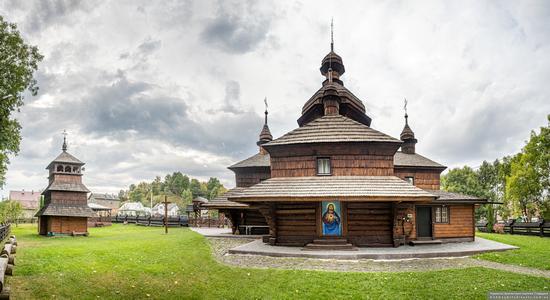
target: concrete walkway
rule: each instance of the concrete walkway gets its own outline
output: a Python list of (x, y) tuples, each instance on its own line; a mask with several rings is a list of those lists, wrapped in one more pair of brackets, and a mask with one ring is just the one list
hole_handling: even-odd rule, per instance
[(226, 238), (249, 239), (259, 239), (263, 236), (261, 235), (236, 235), (232, 234), (232, 232), (230, 228), (224, 228), (204, 227), (189, 227), (191, 230), (196, 232), (206, 237), (213, 238)]
[(476, 238), (474, 242), (453, 243), (434, 245), (408, 246), (408, 245), (395, 248), (361, 248), (357, 251), (304, 251), (299, 247), (270, 246), (264, 243), (260, 240), (255, 240), (249, 243), (232, 248), (227, 251), (231, 254), (259, 255), (277, 257), (297, 257), (347, 260), (367, 259), (386, 260), (420, 258), (463, 257), (486, 252), (510, 250), (519, 248), (517, 247), (481, 238)]

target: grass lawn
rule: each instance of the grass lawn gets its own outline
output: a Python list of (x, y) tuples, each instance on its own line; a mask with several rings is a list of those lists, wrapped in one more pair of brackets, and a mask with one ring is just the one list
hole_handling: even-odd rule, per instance
[(478, 255), (477, 257), (483, 259), (507, 264), (511, 264), (535, 268), (546, 270), (550, 270), (550, 238), (547, 237), (543, 238), (536, 236), (528, 236), (504, 234), (484, 233), (479, 232), (475, 234), (480, 237), (520, 247), (520, 249), (503, 252), (497, 252)]
[(436, 298), (485, 299), (488, 291), (550, 291), (550, 279), (532, 277), (481, 268), (476, 268), (423, 272), (383, 273), (344, 273), (316, 271), (245, 269), (221, 265), (215, 261), (205, 238), (185, 228), (170, 229), (169, 235), (163, 235), (163, 228), (150, 228), (131, 225), (115, 225), (111, 227), (90, 229), (90, 237), (68, 237), (54, 238), (38, 237), (35, 226), (21, 225), (12, 232), (17, 235), (19, 244), (14, 276), (8, 282), (15, 299), (44, 298), (71, 298), (86, 299), (109, 298), (140, 299), (148, 298), (165, 299), (259, 299), (283, 299), (384, 298), (401, 299)]

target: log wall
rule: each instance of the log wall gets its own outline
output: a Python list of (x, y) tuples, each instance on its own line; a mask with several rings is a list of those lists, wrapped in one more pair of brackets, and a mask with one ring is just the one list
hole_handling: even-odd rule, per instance
[(348, 240), (352, 243), (358, 246), (393, 246), (393, 238), (392, 234), (393, 228), (393, 216), (391, 203), (373, 203), (363, 202), (361, 203), (346, 203), (347, 219), (347, 230)]
[(422, 189), (433, 190), (440, 190), (440, 175), (441, 171), (434, 169), (424, 169), (404, 168), (400, 168), (396, 167), (394, 171), (394, 175), (400, 178), (405, 180), (405, 177), (414, 177), (414, 185)]
[(310, 203), (277, 204), (275, 210), (276, 222), (275, 222), (277, 238), (276, 242), (278, 245), (299, 246), (303, 246), (313, 241), (317, 235), (317, 222), (318, 202)]
[(80, 233), (87, 232), (87, 218), (75, 217), (57, 217), (48, 217), (48, 227), (47, 232), (70, 234), (73, 232), (78, 232)]
[(434, 238), (451, 238), (474, 237), (475, 233), (474, 228), (475, 221), (474, 216), (474, 204), (469, 204), (467, 205), (449, 205), (449, 211), (450, 221), (448, 224), (436, 223), (434, 225)]

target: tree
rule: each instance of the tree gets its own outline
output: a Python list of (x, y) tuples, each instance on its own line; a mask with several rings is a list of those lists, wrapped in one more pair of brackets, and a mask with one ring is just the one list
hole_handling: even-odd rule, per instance
[(478, 197), (483, 197), (483, 192), (476, 173), (471, 167), (465, 166), (462, 168), (458, 168), (452, 169), (445, 175), (441, 177), (441, 183), (442, 189), (450, 192), (454, 192)]
[(36, 95), (38, 91), (38, 86), (34, 77), (34, 73), (43, 57), (39, 52), (36, 46), (27, 45), (20, 35), (15, 24), (6, 22), (0, 15), (0, 187), (4, 185), (5, 181), (5, 176), (10, 155), (17, 155), (21, 139), (20, 132), (21, 127), (18, 121), (10, 116), (14, 111), (18, 111), (23, 104), (24, 97), (23, 92), (27, 89), (32, 95)]
[(17, 226), (17, 222), (20, 217), (21, 217), (23, 213), (23, 209), (21, 203), (17, 201), (10, 200), (8, 201), (4, 201), (0, 203), (0, 218), (3, 223), (16, 223), (16, 227)]
[(529, 140), (520, 153), (511, 161), (510, 172), (506, 179), (507, 196), (512, 202), (514, 208), (523, 215), (529, 218), (536, 215), (550, 220), (550, 115), (548, 115), (548, 125), (545, 127), (540, 127), (540, 133), (532, 132)]

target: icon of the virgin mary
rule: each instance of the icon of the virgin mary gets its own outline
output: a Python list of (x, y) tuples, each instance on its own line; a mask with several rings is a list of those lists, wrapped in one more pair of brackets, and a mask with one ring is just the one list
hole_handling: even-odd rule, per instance
[(335, 207), (333, 203), (329, 203), (327, 206), (327, 210), (324, 213), (322, 217), (323, 225), (323, 234), (326, 235), (340, 235), (340, 227), (341, 219), (337, 212), (335, 211)]

